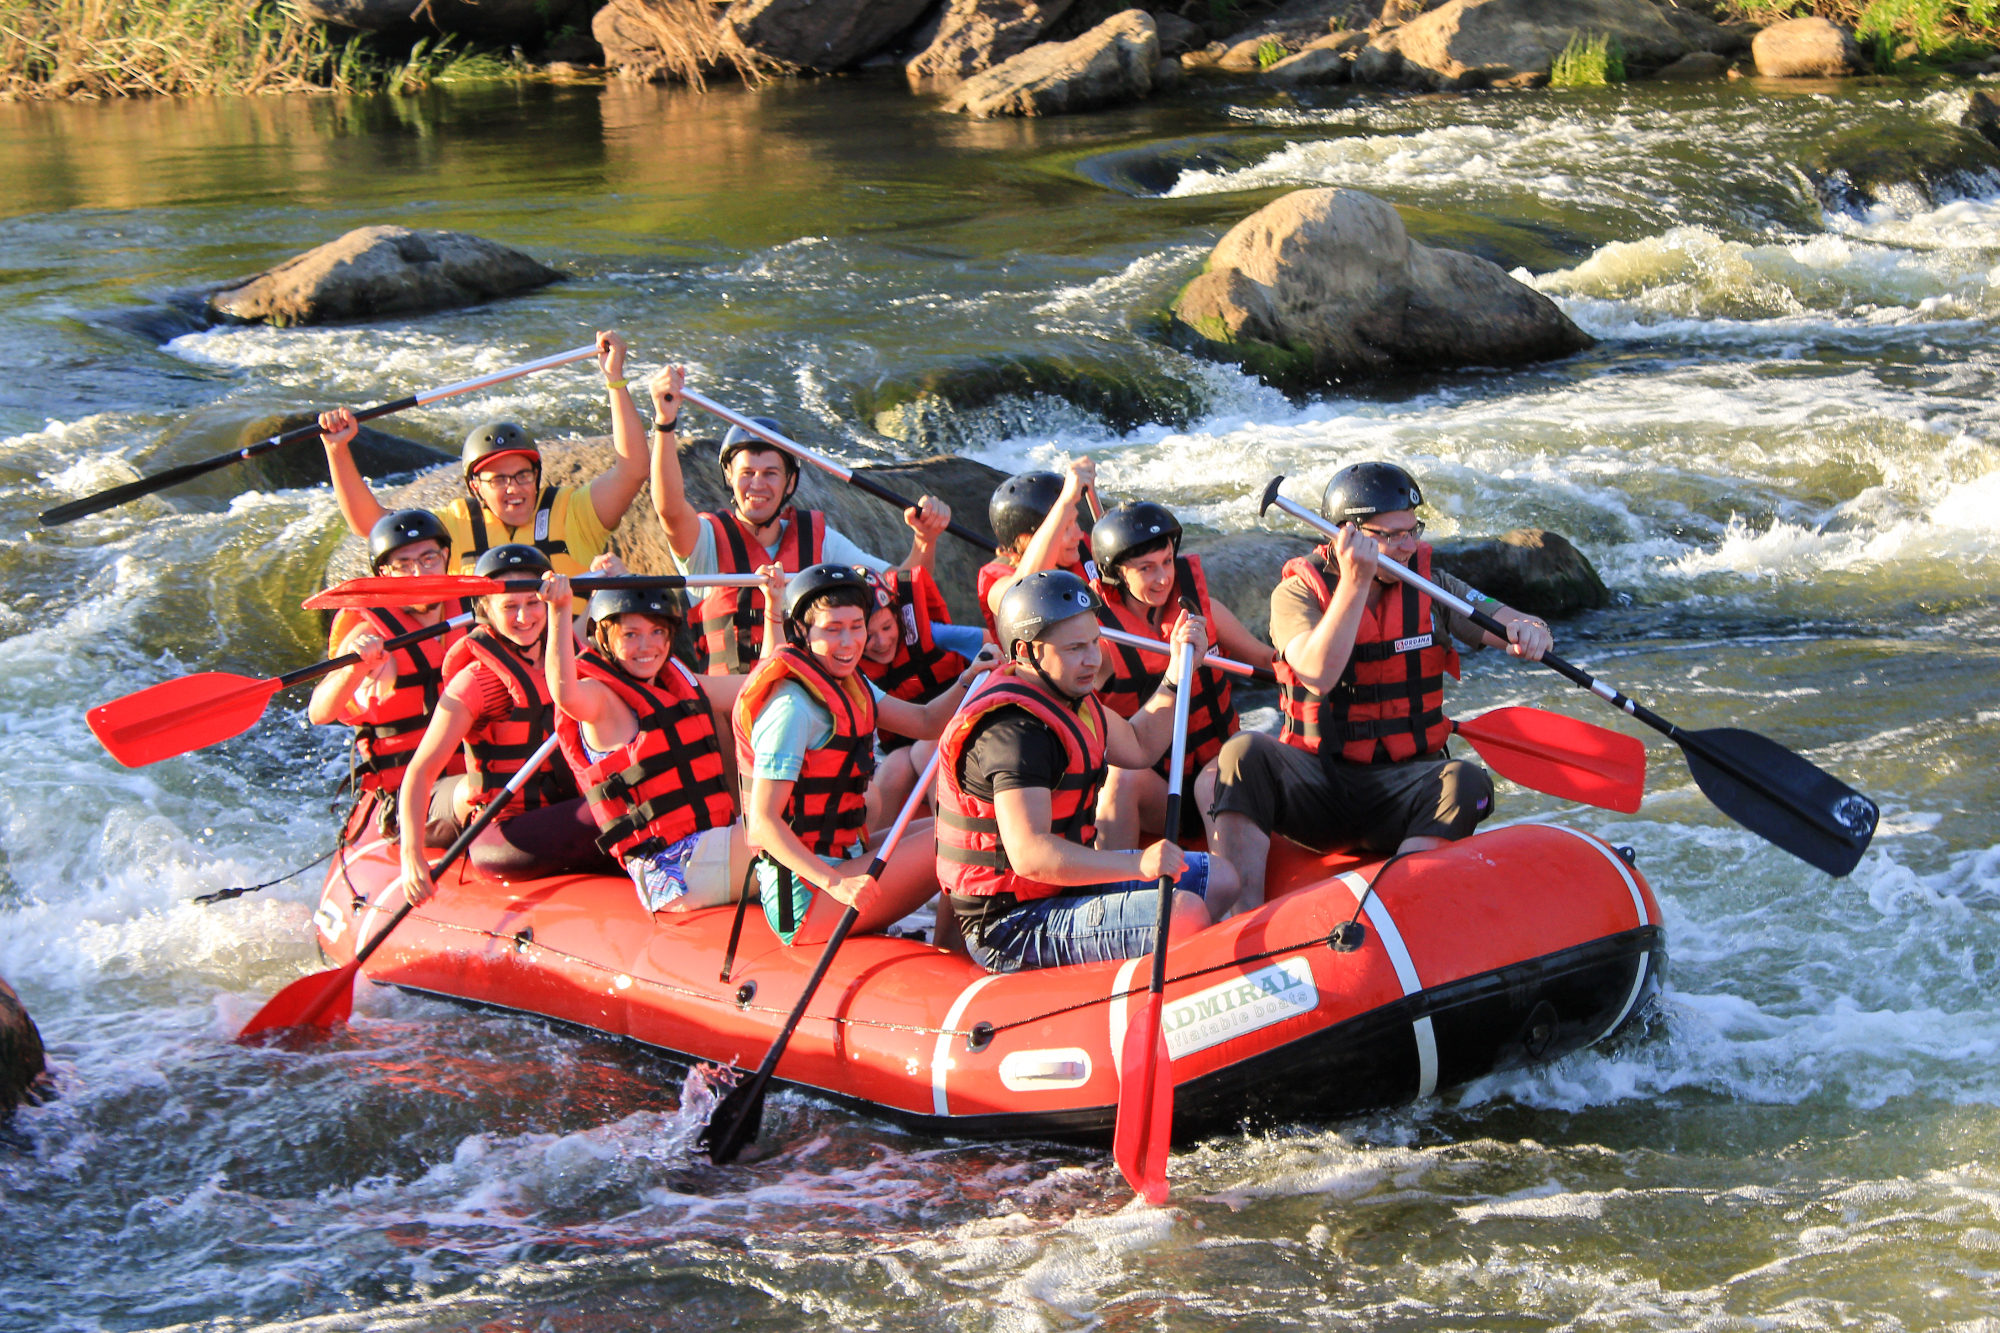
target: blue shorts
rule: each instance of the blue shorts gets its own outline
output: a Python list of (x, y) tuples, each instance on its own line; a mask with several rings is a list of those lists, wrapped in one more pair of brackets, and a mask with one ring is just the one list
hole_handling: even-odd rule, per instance
[[(1157, 880), (1133, 880), (1081, 887), (1059, 895), (1021, 903), (1006, 914), (988, 921), (967, 944), (972, 957), (990, 972), (1005, 972), (1074, 964), (1123, 960), (1151, 953), (1157, 936), (1159, 900)], [(1175, 888), (1206, 898), (1209, 874), (1209, 854), (1191, 851)]]

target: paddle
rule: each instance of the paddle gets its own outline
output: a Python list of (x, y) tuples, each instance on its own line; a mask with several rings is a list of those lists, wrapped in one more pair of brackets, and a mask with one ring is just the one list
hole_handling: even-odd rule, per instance
[[(713, 1164), (728, 1164), (735, 1161), (745, 1145), (756, 1138), (760, 1128), (765, 1093), (788, 1043), (841, 946), (858, 917), (858, 908), (849, 905), (840, 917), (822, 953), (782, 1027), (754, 1074), (734, 1087), (714, 1108), (696, 1143), (707, 1151)], [(925, 799), (939, 762), (939, 751), (934, 750), (866, 872), (869, 879), (878, 881), (917, 808)], [(959, 706), (961, 710), (979, 691), (989, 675), (969, 690)]]
[[(520, 579), (506, 580), (470, 575), (445, 574), (408, 577), (387, 576), (354, 578), (314, 594), (301, 603), (305, 609), (326, 610), (376, 607), (392, 603), (432, 604), (454, 598), (470, 598), (495, 594), (537, 592), (541, 583)], [(764, 582), (757, 574), (719, 574), (715, 575), (579, 575), (570, 580), (572, 591), (587, 595), (599, 590), (701, 587), (757, 587)]]
[[(871, 478), (846, 467), (829, 458), (718, 403), (699, 392), (683, 389), (683, 400), (719, 417), (749, 434), (817, 467), (852, 486), (903, 509), (917, 508), (916, 504)], [(997, 545), (992, 536), (970, 529), (954, 519), (946, 528), (955, 536), (988, 552), (995, 550)]]
[[(268, 1031), (305, 1027), (328, 1029), (347, 1020), (352, 1011), (353, 983), (359, 969), (416, 906), (407, 901), (375, 936), (343, 966), (310, 974), (287, 985), (258, 1011), (235, 1039), (245, 1045), (250, 1038)], [(552, 734), (507, 782), (503, 790), (458, 837), (429, 870), (434, 881), (464, 854), (477, 836), (489, 825), (507, 801), (555, 751), (560, 739)], [(420, 830), (405, 836), (421, 836)]]
[[(350, 653), (263, 680), (222, 672), (200, 673), (163, 682), (93, 708), (87, 714), (87, 725), (108, 752), (123, 765), (132, 769), (225, 741), (245, 731), (261, 718), (271, 697), (282, 690), (317, 679), (361, 661), (360, 653)], [(473, 616), (465, 614), (383, 641), (384, 651), (394, 651), (443, 634), (471, 622)], [(411, 580), (396, 579), (384, 581), (407, 585)]]
[[(1771, 843), (1833, 876), (1844, 876), (1854, 868), (1872, 838), (1880, 814), (1875, 802), (1790, 750), (1757, 733), (1735, 727), (1685, 731), (1577, 667), (1552, 654), (1544, 654), (1541, 663), (1679, 744), (1698, 787), (1719, 810)], [(1377, 569), (1423, 591), (1503, 640), (1508, 636), (1504, 625), (1401, 564), (1384, 558)], [(1338, 526), (1279, 494), (1280, 476), (1267, 486), (1259, 513), (1274, 505), (1329, 536), (1337, 536)]]
[[(316, 421), (238, 449), (194, 463), (180, 465), (54, 507), (38, 516), (42, 526), (58, 526), (194, 479), (221, 468), (318, 435), (321, 431)], [(597, 355), (597, 347), (592, 344), (504, 370), (372, 406), (353, 413), (357, 421), (366, 421), (474, 391)]]
[[(1157, 656), (1167, 656), (1171, 650), (1165, 642), (1107, 627), (1100, 627), (1100, 635), (1109, 641)], [(1203, 669), (1212, 668), (1268, 683), (1276, 681), (1274, 673), (1268, 669), (1210, 654), (1203, 657)]]
[[(1162, 1027), (1163, 994), (1175, 877), (1163, 874), (1158, 882), (1159, 898), (1151, 975), (1147, 994), (1127, 1029), (1122, 1056), (1119, 1099), (1114, 1132), (1114, 1159), (1133, 1190), (1155, 1205), (1166, 1202), (1169, 1193), (1166, 1170), (1173, 1113), (1174, 1085), (1170, 1057)], [(1170, 832), (1179, 828), (1182, 782), (1194, 658), (1193, 643), (1181, 645), (1179, 684), (1175, 696), (1164, 827)], [(1182, 597), (1182, 608), (1190, 615), (1199, 615), (1190, 597)]]

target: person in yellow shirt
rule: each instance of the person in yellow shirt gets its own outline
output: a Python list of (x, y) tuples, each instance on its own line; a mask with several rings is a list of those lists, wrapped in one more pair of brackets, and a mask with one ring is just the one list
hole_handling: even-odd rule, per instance
[[(597, 333), (598, 355), (611, 406), (614, 464), (586, 486), (543, 486), (540, 453), (531, 434), (514, 423), (498, 422), (480, 426), (467, 437), (462, 454), (467, 494), (434, 511), (448, 530), (458, 573), (470, 573), (483, 551), (509, 543), (530, 544), (546, 554), (557, 573), (576, 576), (600, 568), (623, 572), (604, 548), (649, 475), (646, 435), (625, 380), (626, 342), (618, 332)], [(320, 415), (321, 436), (340, 510), (354, 534), (366, 538), (388, 511), (370, 490), (354, 461), (350, 446), (359, 426), (349, 409), (339, 408)], [(679, 408), (678, 378), (669, 400), (676, 416)], [(675, 447), (669, 434), (662, 447)]]

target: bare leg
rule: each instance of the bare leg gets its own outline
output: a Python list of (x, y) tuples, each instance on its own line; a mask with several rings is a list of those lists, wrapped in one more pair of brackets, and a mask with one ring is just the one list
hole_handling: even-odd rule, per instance
[(1173, 896), (1169, 926), (1169, 945), (1178, 943), (1212, 924), (1209, 907), (1201, 897), (1189, 892), (1177, 890)]
[[(936, 845), (933, 820), (912, 821), (876, 884), (876, 892), (864, 905), (852, 933), (880, 933), (922, 905), (936, 890)], [(846, 906), (825, 892), (814, 893), (807, 915), (792, 943), (799, 946), (826, 942)], [(838, 867), (843, 875), (864, 874), (883, 838), (877, 833), (862, 854)]]
[(1160, 836), (1165, 820), (1166, 782), (1153, 771), (1111, 767), (1097, 806), (1098, 847), (1105, 850), (1132, 850), (1140, 847), (1143, 835)]
[(1430, 850), (1447, 845), (1451, 840), (1446, 838), (1431, 836), (1413, 836), (1403, 840), (1396, 849), (1396, 854), (1401, 855)]
[(1246, 816), (1233, 812), (1224, 812), (1209, 819), (1212, 854), (1221, 857), (1235, 870), (1239, 890), (1232, 909), (1236, 912), (1249, 912), (1263, 905), (1266, 867), (1271, 837)]
[(912, 761), (914, 747), (907, 747), (888, 753), (875, 775), (868, 793), (869, 808), (868, 827), (871, 832), (888, 825), (900, 811), (914, 785), (917, 773)]

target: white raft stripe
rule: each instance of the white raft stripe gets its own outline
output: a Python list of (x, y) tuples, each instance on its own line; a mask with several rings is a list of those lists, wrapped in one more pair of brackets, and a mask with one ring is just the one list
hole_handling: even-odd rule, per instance
[(948, 1116), (947, 1075), (952, 1063), (950, 1045), (954, 1032), (974, 997), (986, 986), (1006, 974), (990, 973), (975, 981), (961, 991), (949, 1010), (936, 1042), (931, 1064), (934, 1113), (939, 1116)]
[[(1619, 873), (1631, 896), (1640, 926), (1658, 924), (1650, 920), (1644, 898), (1622, 856), (1599, 839), (1560, 825), (1547, 825), (1579, 839), (1603, 855)], [(1632, 986), (1616, 1017), (1593, 1042), (1609, 1035), (1621, 1026), (1637, 1004), (1649, 971), (1651, 953), (1641, 953)]]
[[(1407, 947), (1386, 906), (1379, 897), (1370, 895), (1368, 882), (1354, 871), (1337, 876), (1353, 893), (1364, 917), (1381, 941), (1406, 997), (1420, 995), (1423, 987)], [(1437, 1089), (1439, 1060), (1432, 1018), (1427, 1014), (1413, 1021), (1413, 1032), (1419, 1060), (1418, 1099), (1431, 1097)]]
[(1113, 984), (1109, 1016), (1110, 1055), (1114, 1071), (1122, 1080), (1122, 1056), (1129, 1019), (1129, 998), (1127, 994), (1131, 987), (1133, 977), (1141, 963), (1150, 963), (1150, 953), (1126, 960), (1120, 967)]

